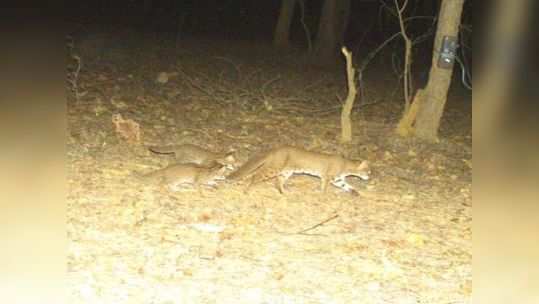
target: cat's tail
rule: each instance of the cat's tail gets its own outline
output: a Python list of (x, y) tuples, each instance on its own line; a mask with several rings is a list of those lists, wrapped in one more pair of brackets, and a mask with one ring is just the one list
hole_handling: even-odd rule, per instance
[(264, 165), (268, 156), (267, 153), (263, 153), (254, 157), (250, 159), (244, 164), (238, 168), (238, 169), (227, 176), (227, 180), (235, 181), (244, 179), (252, 174)]

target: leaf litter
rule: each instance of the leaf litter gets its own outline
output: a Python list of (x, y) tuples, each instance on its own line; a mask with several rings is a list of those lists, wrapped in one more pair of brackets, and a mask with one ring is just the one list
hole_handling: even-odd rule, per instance
[[(398, 102), (385, 101), (357, 109), (353, 113), (354, 142), (344, 147), (338, 145), (340, 106), (335, 96), (345, 96), (344, 75), (290, 63), (290, 59), (267, 56), (234, 56), (234, 51), (225, 47), (209, 50), (193, 41), (190, 49), (197, 58), (185, 55), (149, 56), (143, 61), (131, 62), (128, 50), (115, 61), (89, 61), (81, 72), (79, 82), (89, 92), (78, 101), (70, 100), (68, 106), (69, 132), (68, 264), (70, 303), (471, 303), (471, 138), (471, 122), (455, 129), (453, 122), (465, 119), (465, 111), (450, 110), (442, 127), (441, 143), (432, 145), (396, 137), (392, 131), (402, 109)], [(234, 150), (242, 162), (255, 152), (286, 143), (372, 162), (373, 176), (368, 182), (351, 181), (362, 195), (355, 197), (334, 189), (326, 194), (318, 193), (318, 179), (294, 176), (285, 195), (280, 195), (272, 182), (255, 185), (250, 193), (243, 193), (244, 185), (221, 184), (219, 188), (170, 192), (160, 187), (141, 185), (131, 178), (132, 171), (161, 168), (173, 162), (173, 157), (152, 155), (146, 145), (192, 143), (216, 151)], [(366, 79), (371, 100), (387, 99), (384, 84)], [(113, 115), (120, 115), (122, 124), (111, 122)], [(466, 100), (453, 103), (467, 106)]]

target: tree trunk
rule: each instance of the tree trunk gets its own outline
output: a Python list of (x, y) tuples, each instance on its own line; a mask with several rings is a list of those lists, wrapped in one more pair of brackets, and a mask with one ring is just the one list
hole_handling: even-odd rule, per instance
[(273, 43), (275, 47), (281, 48), (285, 48), (289, 46), (289, 38), (291, 22), (293, 17), (296, 0), (282, 0), (280, 12), (277, 24), (274, 33), (274, 39)]
[(152, 0), (144, 0), (143, 3), (143, 14), (146, 16), (150, 15), (152, 8)]
[(447, 95), (453, 72), (453, 67), (446, 69), (439, 68), (437, 64), (442, 41), (444, 36), (458, 36), (458, 33), (464, 0), (442, 0), (440, 9), (436, 36), (435, 39), (429, 80), (425, 89), (425, 98), (420, 106), (417, 116), (415, 128), (415, 135), (419, 138), (430, 141), (436, 141), (439, 127), (445, 104), (447, 99)]
[(138, 25), (141, 31), (144, 31), (148, 29), (152, 24), (152, 0), (144, 0), (142, 5), (139, 8), (140, 14), (140, 18), (138, 21)]
[(338, 44), (343, 45), (344, 41), (345, 33), (349, 23), (349, 19), (351, 4), (350, 0), (339, 0), (338, 2), (337, 13), (337, 18), (338, 26), (336, 27), (338, 38)]
[(342, 44), (346, 28), (348, 24), (348, 19), (350, 7), (350, 0), (325, 0), (322, 8), (322, 12), (320, 20), (314, 52), (314, 56), (322, 60), (330, 60), (336, 58), (339, 48), (339, 44)]

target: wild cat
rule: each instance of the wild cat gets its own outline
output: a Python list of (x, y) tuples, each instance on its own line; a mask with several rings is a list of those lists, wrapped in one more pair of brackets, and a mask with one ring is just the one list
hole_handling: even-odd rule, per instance
[(213, 187), (217, 185), (217, 182), (225, 179), (225, 175), (226, 167), (219, 165), (212, 167), (204, 167), (194, 164), (174, 164), (166, 167), (146, 174), (142, 174), (135, 172), (134, 174), (137, 179), (145, 183), (165, 185), (172, 191), (178, 191), (183, 189), (186, 187), (198, 188), (200, 186), (209, 186)]
[(344, 179), (348, 176), (355, 176), (365, 180), (369, 179), (371, 172), (367, 161), (357, 161), (349, 160), (337, 155), (333, 155), (314, 152), (291, 146), (282, 146), (260, 154), (254, 157), (249, 160), (237, 170), (227, 177), (228, 180), (243, 180), (251, 177), (251, 181), (247, 189), (251, 186), (259, 182), (271, 179), (276, 177), (278, 189), (280, 193), (284, 193), (284, 186), (287, 180), (294, 174), (305, 174), (318, 177), (320, 178), (320, 186), (322, 192), (326, 192), (329, 183), (347, 192), (351, 192), (357, 195), (357, 191)]
[(234, 169), (235, 159), (232, 152), (228, 153), (217, 153), (209, 151), (201, 147), (191, 144), (182, 144), (178, 145), (158, 146), (151, 146), (147, 148), (152, 152), (159, 154), (173, 154), (178, 162), (186, 164), (189, 163), (198, 165), (204, 167), (212, 167), (217, 164), (222, 165), (231, 170)]

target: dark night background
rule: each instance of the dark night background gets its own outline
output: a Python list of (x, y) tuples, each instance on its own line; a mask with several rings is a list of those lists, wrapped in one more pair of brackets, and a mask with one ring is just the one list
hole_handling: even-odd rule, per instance
[[(81, 30), (81, 25), (99, 27), (105, 30), (109, 27), (124, 27), (143, 32), (155, 32), (164, 37), (174, 38), (179, 22), (183, 23), (181, 29), (183, 35), (195, 37), (211, 37), (222, 40), (271, 41), (273, 32), (279, 12), (280, 1), (218, 0), (152, 1), (150, 9), (145, 10), (145, 1), (102, 1), (68, 3), (70, 7), (67, 18), (72, 26), (67, 32), (76, 32)], [(361, 50), (367, 52), (399, 29), (396, 19), (392, 20), (389, 27), (380, 30), (379, 21), (380, 0), (352, 0), (349, 24), (345, 33), (345, 44), (352, 48), (361, 44)], [(423, 16), (407, 24), (409, 33), (412, 37), (424, 34), (433, 22), (429, 17), (435, 17), (439, 5), (438, 0), (409, 1), (406, 16)], [(323, 1), (318, 0), (305, 1), (305, 22), (310, 28), (312, 39), (315, 39)], [(305, 34), (300, 23), (300, 10), (297, 4), (291, 28), (291, 43), (297, 47), (306, 48)], [(463, 23), (472, 25), (472, 0), (466, 0), (463, 12)], [(423, 51), (432, 47), (432, 38), (416, 46), (416, 50)], [(475, 11), (480, 10), (479, 19), (489, 13), (476, 5)], [(385, 1), (386, 5), (393, 8), (393, 1)]]

